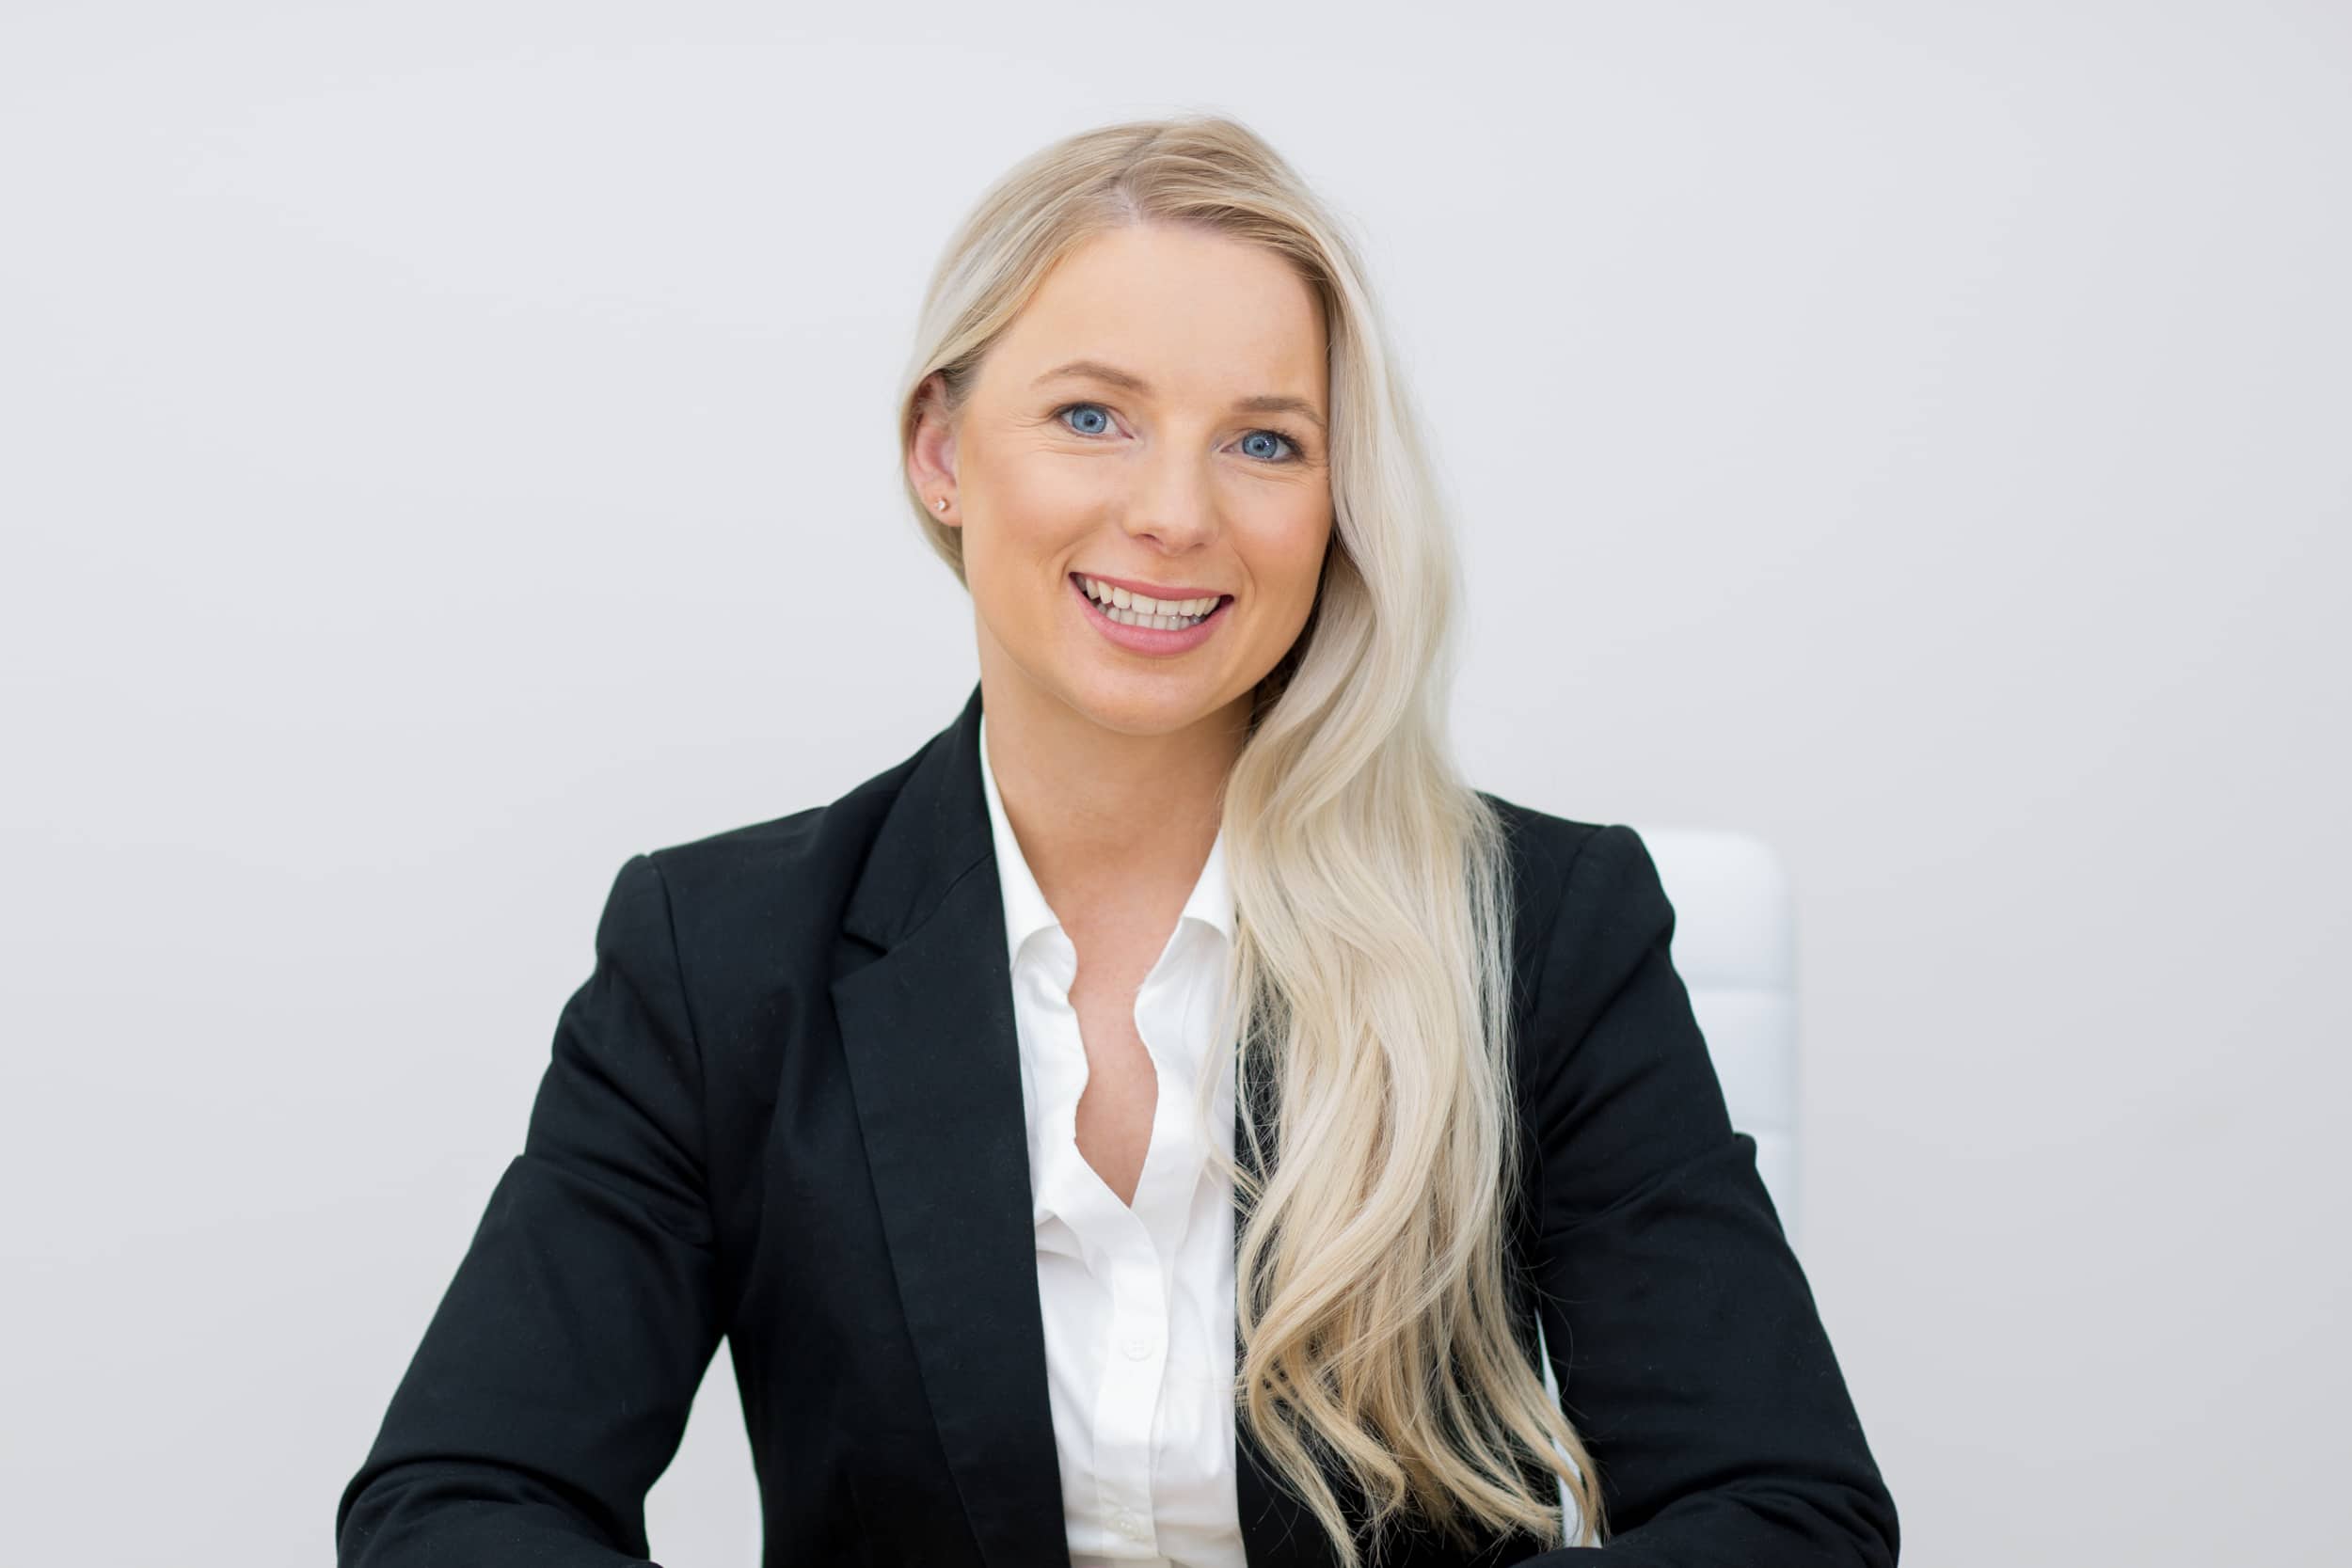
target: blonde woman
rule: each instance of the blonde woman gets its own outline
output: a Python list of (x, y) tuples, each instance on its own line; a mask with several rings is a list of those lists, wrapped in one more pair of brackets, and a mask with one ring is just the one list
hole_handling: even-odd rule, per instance
[(564, 1008), (527, 1132), (337, 1514), (342, 1564), (618, 1564), (648, 1554), (643, 1512), (721, 1337), (729, 1338), (760, 1481), (769, 1565), (1568, 1565), (1607, 1544), (1631, 1563), (1771, 1568), (1894, 1563), (1898, 1523), (1799, 1267), (1724, 1101), (1668, 948), (1675, 914), (1633, 831), (1549, 816), (1466, 785), (1443, 747), (1454, 557), (1361, 266), (1339, 226), (1272, 149), (1231, 119), (1191, 117), (1074, 135), (1012, 168), (957, 232), (932, 279), (898, 414), (909, 501), (975, 608), (978, 680), (961, 714), (911, 756), (830, 804), (631, 858), (619, 871), (596, 933), (595, 972)]

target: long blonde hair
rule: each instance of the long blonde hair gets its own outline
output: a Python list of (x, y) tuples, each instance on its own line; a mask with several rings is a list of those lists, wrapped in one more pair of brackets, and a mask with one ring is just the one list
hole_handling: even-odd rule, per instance
[[(1236, 1418), (1327, 1531), (1345, 1568), (1359, 1568), (1351, 1525), (1321, 1465), (1335, 1465), (1365, 1498), (1376, 1558), (1386, 1525), (1423, 1522), (1473, 1547), (1482, 1530), (1520, 1529), (1552, 1544), (1597, 1544), (1603, 1523), (1588, 1454), (1510, 1323), (1504, 1233), (1521, 1153), (1510, 1052), (1509, 862), (1494, 808), (1455, 774), (1444, 740), (1457, 584), (1454, 543), (1354, 245), (1286, 163), (1252, 131), (1218, 116), (1109, 124), (1059, 140), (1017, 164), (984, 195), (945, 250), (930, 283), (898, 409), (902, 459), (915, 429), (922, 383), (939, 373), (952, 419), (982, 358), (1058, 260), (1104, 230), (1143, 222), (1200, 226), (1285, 257), (1319, 296), (1328, 339), (1332, 535), (1316, 602), (1300, 638), (1258, 688), (1250, 731), (1225, 785), (1222, 823), (1239, 933), (1230, 951), (1227, 1034), (1241, 1052), (1237, 1092), (1270, 1085), (1275, 1148), (1302, 1157), (1267, 1160), (1250, 1117), (1247, 1164), (1222, 1160), (1248, 1215), (1238, 1242)], [(930, 546), (964, 581), (961, 531), (935, 518), (908, 481), (908, 499)], [(1575, 1500), (1581, 1535), (1563, 1543), (1560, 1486)]]

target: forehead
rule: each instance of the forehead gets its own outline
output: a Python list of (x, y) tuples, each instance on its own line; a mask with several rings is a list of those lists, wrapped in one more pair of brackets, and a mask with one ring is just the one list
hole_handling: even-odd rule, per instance
[(1137, 225), (1096, 236), (1058, 261), (989, 356), (989, 369), (1009, 390), (1024, 391), (1037, 375), (1073, 357), (1100, 359), (1142, 375), (1161, 397), (1289, 393), (1323, 406), (1326, 385), (1325, 330), (1316, 293), (1285, 259), (1261, 246), (1203, 230), (1166, 225)]

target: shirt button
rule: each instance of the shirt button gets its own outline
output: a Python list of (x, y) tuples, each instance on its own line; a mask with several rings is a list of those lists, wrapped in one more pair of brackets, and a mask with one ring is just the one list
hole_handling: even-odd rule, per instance
[(1125, 1353), (1131, 1359), (1139, 1360), (1146, 1358), (1152, 1354), (1153, 1342), (1151, 1338), (1144, 1336), (1136, 1336), (1129, 1338), (1125, 1345)]
[(1142, 1521), (1133, 1513), (1122, 1511), (1115, 1515), (1113, 1522), (1115, 1528), (1121, 1534), (1137, 1541), (1143, 1540), (1146, 1532)]

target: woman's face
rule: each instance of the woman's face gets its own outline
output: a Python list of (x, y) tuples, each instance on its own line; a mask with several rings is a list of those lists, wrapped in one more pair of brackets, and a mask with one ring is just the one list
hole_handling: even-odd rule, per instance
[(1155, 225), (1112, 230), (1065, 258), (983, 360), (952, 430), (930, 408), (908, 457), (918, 495), (950, 500), (932, 515), (961, 530), (966, 580), (975, 603), (984, 676), (1026, 682), (1103, 727), (1126, 734), (1169, 734), (1240, 705), (1297, 639), (1311, 608), (1332, 524), (1325, 427), (1328, 419), (1325, 329), (1313, 292), (1288, 263), (1264, 249), (1201, 230)]

